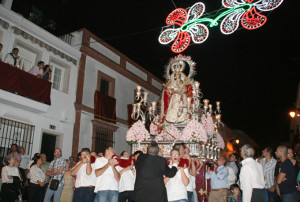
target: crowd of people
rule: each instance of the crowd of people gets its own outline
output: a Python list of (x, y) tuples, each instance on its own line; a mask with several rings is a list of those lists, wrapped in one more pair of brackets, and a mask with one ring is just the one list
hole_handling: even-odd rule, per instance
[[(46, 64), (42, 61), (39, 61), (36, 66), (34, 66), (27, 72), (29, 73), (37, 77), (37, 78), (41, 78), (47, 80), (47, 81), (51, 81), (52, 75), (52, 70), (49, 64), (45, 65)], [(19, 49), (17, 48), (13, 48), (12, 52), (7, 54), (4, 59), (3, 62), (19, 68), (20, 64), (20, 56), (18, 56), (19, 52)], [(0, 61), (2, 61), (2, 55), (1, 53), (3, 46), (0, 42)]]
[(240, 156), (235, 153), (230, 155), (228, 163), (226, 156), (220, 156), (216, 162), (203, 161), (198, 158), (194, 158), (189, 155), (189, 148), (183, 143), (175, 144), (168, 159), (161, 157), (157, 142), (152, 142), (148, 147), (146, 155), (141, 151), (137, 151), (131, 155), (124, 150), (118, 157), (112, 147), (108, 147), (101, 153), (91, 152), (89, 148), (82, 148), (75, 163), (73, 156), (66, 160), (62, 156), (62, 151), (58, 147), (54, 151), (54, 160), (49, 163), (46, 155), (37, 153), (30, 159), (24, 148), (15, 144), (11, 145), (11, 152), (4, 159), (1, 174), (1, 201), (9, 202), (18, 200), (38, 202), (44, 201), (48, 202), (52, 201), (97, 202), (161, 202), (169, 201), (176, 202), (197, 202), (196, 181), (197, 175), (205, 174), (205, 179), (210, 179), (210, 186), (208, 196), (208, 202), (241, 202), (263, 202), (267, 201), (274, 202), (296, 202), (299, 198), (299, 188), (297, 184), (300, 176), (298, 163), (294, 158), (293, 150), (285, 146), (279, 146), (276, 151), (277, 161), (274, 157), (272, 148), (268, 147), (263, 150), (261, 157), (255, 158), (254, 148), (250, 145), (244, 145), (241, 149)]

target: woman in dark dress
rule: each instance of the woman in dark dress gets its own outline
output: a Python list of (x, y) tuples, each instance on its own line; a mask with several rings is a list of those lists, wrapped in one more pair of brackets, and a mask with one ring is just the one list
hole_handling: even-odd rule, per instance
[[(46, 81), (51, 81), (52, 73), (52, 69), (51, 71), (50, 65), (45, 65), (43, 69), (44, 74), (43, 79), (48, 80)], [(48, 73), (45, 73), (46, 72)]]

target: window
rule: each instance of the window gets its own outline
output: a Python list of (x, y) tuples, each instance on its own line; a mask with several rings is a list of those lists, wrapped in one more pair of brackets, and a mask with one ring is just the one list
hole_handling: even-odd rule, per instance
[(102, 128), (98, 126), (96, 127), (95, 150), (95, 151), (99, 152), (103, 151), (106, 147), (111, 146), (112, 148), (114, 143), (113, 138), (113, 131), (109, 129)]
[(52, 68), (52, 79), (51, 77), (52, 83), (52, 88), (57, 90), (62, 91), (63, 85), (64, 76), (64, 72), (65, 68), (58, 64), (52, 62), (50, 65)]
[(109, 82), (106, 80), (101, 78), (100, 91), (102, 93), (106, 95), (109, 95)]
[(21, 63), (20, 65), (23, 70), (27, 72), (34, 66), (36, 65), (35, 62), (36, 64), (37, 53), (35, 53), (26, 48), (19, 45), (15, 46), (19, 49), (19, 53), (18, 54), (21, 58)]
[(31, 125), (11, 120), (3, 118), (0, 118), (0, 157), (5, 157), (9, 152), (10, 154), (10, 149), (12, 144), (16, 144), (19, 146), (23, 146), (25, 149), (25, 153), (31, 156), (33, 140), (35, 127)]
[(112, 77), (100, 71), (98, 71), (98, 74), (97, 91), (99, 91), (104, 94), (114, 98), (115, 96), (115, 79)]

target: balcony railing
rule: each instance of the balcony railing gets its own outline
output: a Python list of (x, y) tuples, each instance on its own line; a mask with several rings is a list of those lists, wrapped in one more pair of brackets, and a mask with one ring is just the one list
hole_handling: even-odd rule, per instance
[(60, 39), (69, 44), (72, 45), (72, 40), (74, 36), (71, 34), (66, 34), (58, 37), (60, 38)]
[(52, 83), (43, 79), (38, 78), (35, 76), (29, 73), (7, 64), (0, 61), (0, 89), (15, 94), (22, 96), (47, 105), (51, 105), (51, 101), (50, 97), (51, 91), (51, 87)]
[(104, 94), (98, 91), (95, 91), (94, 102), (94, 118), (96, 119), (100, 119), (108, 122), (115, 123), (116, 123), (116, 99), (107, 95)]

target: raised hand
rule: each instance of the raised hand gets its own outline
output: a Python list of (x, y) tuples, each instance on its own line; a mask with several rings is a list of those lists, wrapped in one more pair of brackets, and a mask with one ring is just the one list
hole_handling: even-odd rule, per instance
[(115, 159), (111, 159), (111, 164), (112, 166), (116, 166), (119, 162)]
[(86, 156), (87, 161), (91, 161), (91, 156), (92, 155), (88, 154)]
[(88, 160), (87, 157), (83, 158), (82, 161), (83, 163), (87, 163)]
[(178, 160), (174, 160), (173, 163), (174, 164), (175, 164), (179, 165), (179, 161)]

